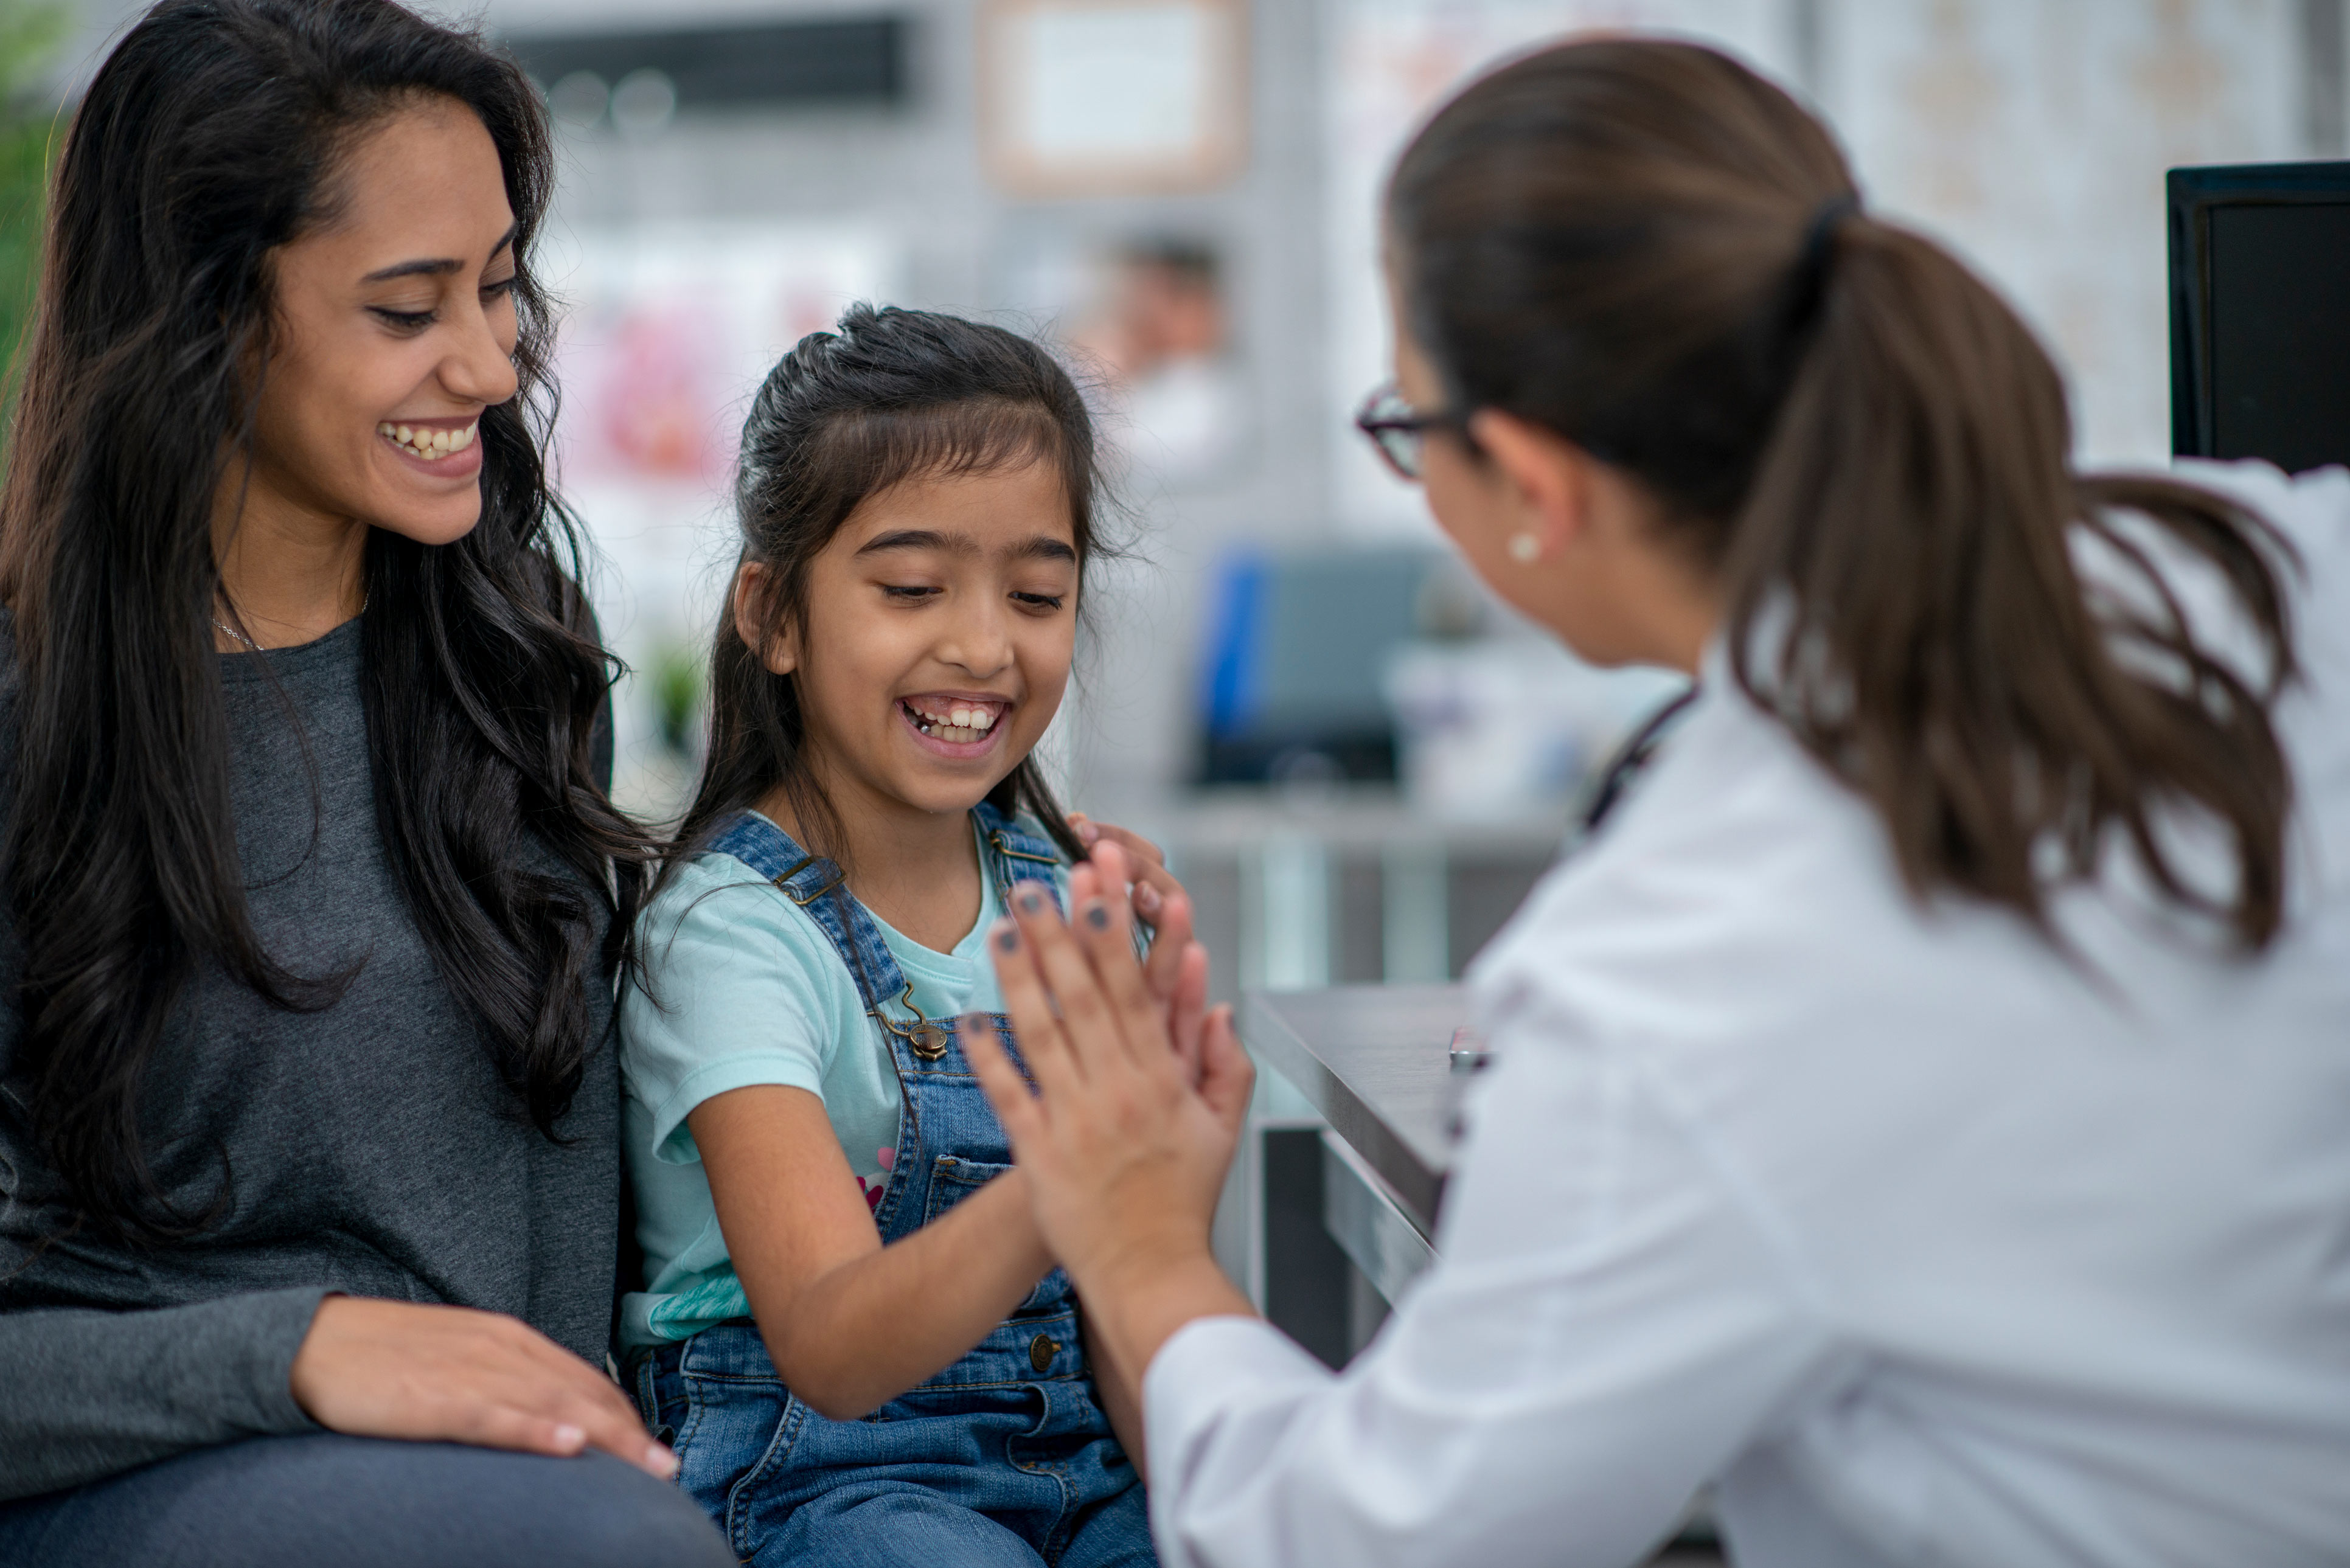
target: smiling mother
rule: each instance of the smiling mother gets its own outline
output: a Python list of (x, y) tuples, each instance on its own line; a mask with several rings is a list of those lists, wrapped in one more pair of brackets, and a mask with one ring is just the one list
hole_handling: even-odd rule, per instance
[(619, 1227), (609, 940), (632, 914), (648, 846), (608, 801), (607, 670), (544, 471), (546, 313), (527, 263), (553, 175), (541, 103), (512, 62), (381, 0), (165, 0), (130, 30), (94, 79), (68, 134), (0, 514), (0, 1559), (14, 1563), (715, 1563), (732, 1561), (605, 1370)]

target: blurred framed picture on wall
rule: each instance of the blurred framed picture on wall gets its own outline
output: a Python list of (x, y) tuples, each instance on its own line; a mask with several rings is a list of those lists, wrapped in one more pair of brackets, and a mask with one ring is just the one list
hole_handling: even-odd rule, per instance
[(986, 0), (980, 16), (980, 104), (982, 143), (991, 178), (1014, 194), (1035, 197), (1134, 194), (1202, 190), (1228, 182), (1247, 159), (1248, 0)]

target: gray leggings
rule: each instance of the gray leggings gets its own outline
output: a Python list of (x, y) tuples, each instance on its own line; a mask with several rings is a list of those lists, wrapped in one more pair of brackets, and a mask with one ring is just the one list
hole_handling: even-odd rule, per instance
[(76, 1568), (156, 1563), (198, 1568), (733, 1568), (733, 1556), (712, 1524), (681, 1491), (602, 1453), (565, 1460), (452, 1445), (376, 1440), (323, 1434), (253, 1439), (191, 1453), (68, 1491), (0, 1505), (0, 1563), (14, 1568)]

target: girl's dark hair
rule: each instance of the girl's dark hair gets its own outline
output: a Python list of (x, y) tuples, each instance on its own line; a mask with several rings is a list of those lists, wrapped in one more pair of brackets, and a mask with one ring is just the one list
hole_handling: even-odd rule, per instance
[[(1097, 522), (1102, 491), (1090, 419), (1079, 390), (1065, 369), (1037, 343), (1002, 328), (937, 313), (852, 306), (833, 331), (806, 336), (773, 369), (756, 395), (743, 427), (735, 498), (742, 543), (737, 565), (764, 564), (775, 584), (766, 600), (767, 636), (806, 620), (809, 565), (863, 501), (903, 481), (931, 475), (979, 472), (1042, 459), (1057, 468), (1067, 501), (1079, 575), (1104, 548)], [(843, 856), (836, 818), (806, 763), (804, 722), (794, 679), (772, 673), (739, 633), (730, 603), (720, 610), (712, 659), (709, 747), (703, 776), (663, 874), (664, 877), (733, 815), (781, 784), (812, 852)], [(1033, 757), (1025, 758), (987, 796), (1005, 814), (1029, 812), (1073, 861), (1085, 857)]]
[[(379, 528), (367, 541), (364, 693), (380, 837), (423, 940), (530, 1117), (549, 1137), (580, 1082), (590, 1041), (596, 898), (610, 906), (615, 938), (633, 908), (646, 842), (608, 804), (590, 755), (609, 672), (577, 580), (577, 541), (545, 476), (549, 310), (527, 261), (554, 182), (550, 139), (537, 92), (516, 65), (474, 38), (380, 0), (164, 0), (127, 34), (92, 81), (64, 140), (0, 514), (0, 595), (12, 612), (18, 679), (5, 897), (23, 955), (22, 1029), (8, 1065), (58, 1172), (86, 1215), (120, 1232), (156, 1239), (195, 1232), (214, 1218), (172, 1209), (153, 1180), (142, 1129), (168, 1129), (141, 1106), (141, 1083), (198, 966), (213, 962), (278, 1006), (329, 1006), (349, 977), (299, 977), (260, 945), (250, 921), (228, 793), (224, 704), (210, 618), (221, 583), (211, 535), (213, 495), (228, 464), (251, 448), (257, 387), (278, 348), (271, 296), (272, 252), (331, 217), (339, 165), (368, 130), (421, 97), (454, 99), (477, 113), (496, 148), (515, 218), (520, 394), (482, 415), (482, 517), (462, 541), (431, 548)], [(530, 837), (552, 848), (574, 877), (525, 870)]]
[[(1784, 94), (1719, 53), (1682, 43), (1608, 39), (1555, 47), (1483, 78), (1438, 114), (1403, 156), (1388, 193), (1389, 244), (1409, 329), (1444, 381), (1453, 413), (1501, 410), (1551, 429), (1638, 479), (1658, 501), (1666, 535), (1722, 590), (1728, 655), (1740, 685), (1875, 807), (1912, 893), (1952, 889), (2013, 909), (2044, 933), (2054, 883), (2091, 876), (2109, 834), (2120, 830), (2167, 900), (2221, 917), (2244, 944), (2263, 946), (2280, 928), (2291, 776), (2268, 710), (2295, 670), (2280, 571), (2291, 552), (2263, 522), (2226, 500), (2170, 480), (2075, 475), (2063, 382), (2033, 335), (1990, 289), (1935, 244), (1858, 212), (1852, 177), (1827, 132)], [(2208, 566), (2231, 590), (2257, 637), (2262, 670), (2242, 671), (2197, 639), (2156, 560), (2168, 554)], [(2238, 875), (2226, 891), (2191, 883), (2158, 826), (2171, 805), (2198, 807), (2231, 835)], [(2092, 595), (2074, 559), (2084, 543), (2118, 562), (2144, 591)]]

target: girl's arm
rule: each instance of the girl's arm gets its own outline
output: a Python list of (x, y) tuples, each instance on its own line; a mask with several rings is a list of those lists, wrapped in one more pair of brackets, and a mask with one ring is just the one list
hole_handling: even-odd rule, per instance
[(1053, 1265), (1032, 1217), (1024, 1174), (1015, 1170), (993, 1180), (935, 1220), (886, 1248), (818, 1097), (801, 1088), (757, 1085), (718, 1095), (690, 1112), (688, 1124), (708, 1176), (722, 1231), (773, 1362), (794, 1394), (827, 1418), (850, 1419), (864, 1415), (955, 1362), (1003, 1320)]

